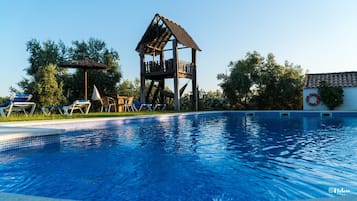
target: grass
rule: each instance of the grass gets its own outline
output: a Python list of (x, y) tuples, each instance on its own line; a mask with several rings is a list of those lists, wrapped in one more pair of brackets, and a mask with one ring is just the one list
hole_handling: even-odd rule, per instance
[(71, 116), (56, 114), (49, 115), (47, 116), (43, 114), (34, 114), (33, 116), (29, 117), (25, 116), (24, 114), (20, 114), (14, 113), (8, 118), (6, 118), (0, 117), (0, 122), (24, 121), (43, 120), (53, 120), (68, 119), (89, 118), (98, 118), (103, 117), (101, 118), (114, 117), (119, 117), (134, 116), (153, 115), (164, 114), (175, 113), (172, 111), (141, 111), (139, 112), (109, 112), (111, 113), (105, 112), (94, 112), (88, 113), (88, 115), (81, 114), (79, 113), (75, 113)]

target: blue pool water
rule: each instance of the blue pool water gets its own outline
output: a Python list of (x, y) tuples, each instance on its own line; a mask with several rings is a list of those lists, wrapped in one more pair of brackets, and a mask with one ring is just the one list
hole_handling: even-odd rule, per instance
[(59, 142), (50, 145), (0, 153), (0, 191), (6, 192), (68, 199), (101, 201), (108, 200), (207, 200), (221, 201), (242, 200), (292, 200), (357, 194), (357, 118), (341, 118), (325, 119), (308, 117), (288, 118), (246, 117), (237, 113), (218, 113), (211, 114), (165, 117), (141, 120), (111, 121), (97, 126), (91, 122), (89, 129), (82, 129), (78, 131), (69, 131), (60, 136)]

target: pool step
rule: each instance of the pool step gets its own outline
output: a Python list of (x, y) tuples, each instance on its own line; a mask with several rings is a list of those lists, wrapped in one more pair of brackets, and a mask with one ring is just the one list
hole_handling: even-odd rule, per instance
[(7, 193), (0, 192), (0, 200), (9, 201), (74, 201), (76, 200), (60, 199), (50, 198), (46, 197), (32, 196), (19, 194)]
[(38, 146), (43, 146), (47, 144), (59, 143), (59, 135), (65, 131), (64, 129), (41, 128), (25, 127), (12, 127), (0, 126), (0, 152), (10, 150)]

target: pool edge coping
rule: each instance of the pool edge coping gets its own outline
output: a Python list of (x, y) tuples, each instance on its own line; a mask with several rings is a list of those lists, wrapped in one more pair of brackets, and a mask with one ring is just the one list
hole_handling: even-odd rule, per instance
[(129, 116), (107, 117), (80, 118), (76, 119), (70, 119), (48, 120), (44, 120), (22, 121), (4, 122), (0, 122), (0, 129), (5, 126), (6, 127), (18, 127), (35, 126), (48, 125), (57, 124), (80, 123), (94, 122), (98, 122), (117, 120), (125, 120), (142, 119), (162, 117), (184, 116), (193, 115), (207, 114), (222, 113), (243, 113), (247, 114), (252, 113), (305, 113), (309, 114), (314, 113), (318, 113), (322, 114), (329, 113), (346, 113), (350, 114), (355, 113), (357, 118), (357, 111), (331, 111), (327, 110), (315, 111), (311, 111), (289, 110), (222, 110), (220, 111), (208, 111), (188, 112), (184, 112), (164, 114), (160, 114)]

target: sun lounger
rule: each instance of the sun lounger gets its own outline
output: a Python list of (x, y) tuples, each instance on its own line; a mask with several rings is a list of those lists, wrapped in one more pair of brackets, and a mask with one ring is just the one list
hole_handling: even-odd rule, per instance
[(125, 100), (125, 104), (124, 106), (125, 112), (130, 112), (130, 111), (134, 112), (137, 111), (137, 110), (134, 104), (133, 103), (134, 97), (128, 97), (126, 101)]
[(164, 110), (166, 108), (166, 104), (153, 104), (143, 103), (137, 102), (133, 104), (139, 109), (137, 110), (139, 111), (146, 110), (150, 111), (159, 110)]
[(62, 107), (64, 106), (45, 106), (41, 108), (41, 111), (44, 113), (42, 114), (49, 115), (53, 113), (58, 113), (63, 114)]
[(144, 103), (141, 104), (140, 102), (139, 106), (140, 104), (138, 111), (141, 111), (145, 109), (149, 111), (152, 111), (152, 106), (154, 105), (150, 104)]
[(72, 115), (73, 111), (78, 110), (82, 113), (84, 114), (88, 114), (89, 110), (91, 106), (91, 104), (89, 100), (77, 100), (72, 103), (72, 104), (65, 106), (62, 107), (62, 109), (66, 115)]
[(163, 110), (161, 111), (165, 110), (166, 106), (166, 104), (155, 104), (153, 109), (154, 111), (157, 110)]
[(61, 106), (48, 106), (40, 108), (45, 115), (49, 115), (56, 111), (60, 113), (61, 114), (70, 115), (74, 114), (72, 113), (77, 110), (84, 114), (88, 114), (89, 110), (90, 110), (91, 104), (89, 100), (77, 100), (72, 103), (73, 104)]
[(36, 107), (36, 103), (30, 101), (32, 97), (32, 95), (30, 94), (18, 94), (9, 98), (11, 99), (2, 106), (0, 106), (0, 113), (2, 117), (9, 117), (12, 113), (13, 112), (23, 112), (27, 117), (28, 115), (32, 116), (34, 112)]

